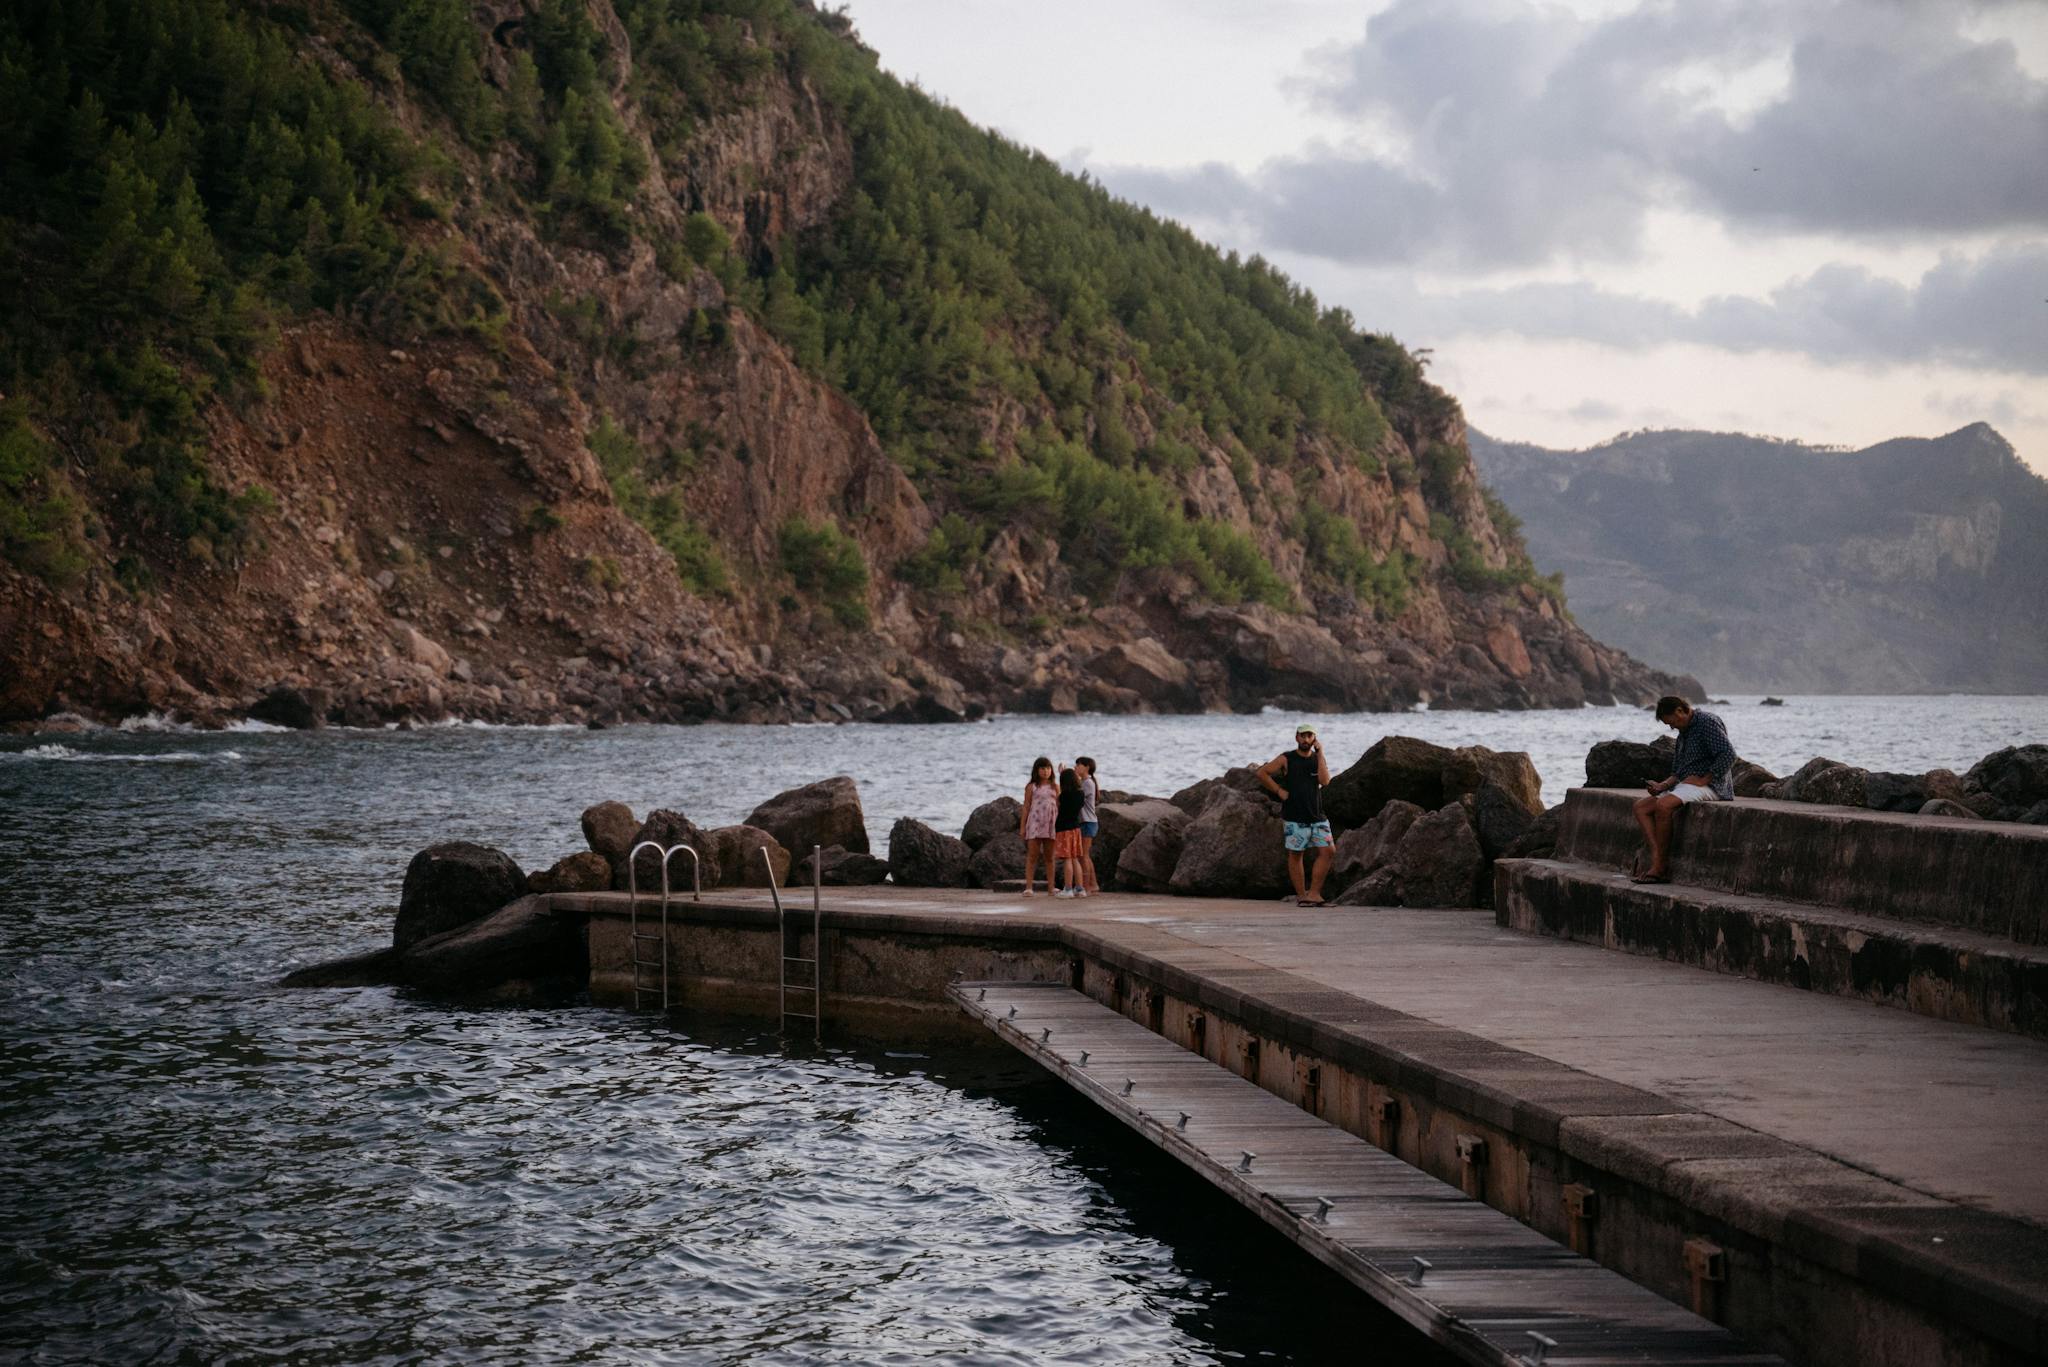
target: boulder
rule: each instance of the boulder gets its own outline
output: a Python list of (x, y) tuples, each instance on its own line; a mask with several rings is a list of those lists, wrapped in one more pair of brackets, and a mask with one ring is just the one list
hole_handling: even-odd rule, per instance
[(1518, 800), (1496, 784), (1488, 780), (1476, 792), (1461, 800), (1488, 862), (1497, 858), (1536, 823), (1539, 815), (1530, 813)]
[(1875, 811), (1916, 812), (1936, 795), (1928, 790), (1927, 775), (1886, 771), (1868, 771), (1864, 780), (1864, 805)]
[(1526, 752), (1498, 752), (1482, 746), (1468, 746), (1453, 750), (1411, 737), (1388, 736), (1375, 743), (1349, 768), (1334, 777), (1323, 793), (1325, 812), (1338, 828), (1351, 829), (1362, 825), (1396, 797), (1431, 812), (1492, 782), (1533, 817), (1543, 811), (1540, 777)]
[(1216, 897), (1274, 897), (1290, 890), (1280, 819), (1266, 804), (1229, 788), (1212, 791), (1200, 814), (1187, 825), (1169, 886), (1175, 894)]
[(2027, 824), (2041, 824), (2048, 825), (2048, 800), (2044, 800), (2025, 810), (2012, 819), (2020, 823)]
[[(705, 888), (718, 886), (718, 865), (709, 855), (703, 832), (682, 813), (668, 809), (657, 809), (649, 814), (627, 843), (629, 850), (647, 841), (653, 841), (666, 850), (684, 844), (696, 852), (700, 862), (697, 872)], [(658, 893), (662, 885), (662, 858), (652, 850), (641, 851), (630, 870), (636, 875), (638, 891)], [(686, 891), (692, 887), (692, 866), (688, 856), (676, 854), (669, 861), (669, 875), (672, 887)], [(625, 855), (612, 861), (614, 890), (624, 891), (629, 889), (629, 866)]]
[(1148, 636), (1118, 643), (1091, 660), (1087, 667), (1090, 675), (1134, 692), (1156, 705), (1176, 703), (1188, 694), (1191, 678), (1189, 667), (1156, 639)]
[(1667, 735), (1648, 743), (1616, 739), (1596, 743), (1587, 753), (1585, 787), (1639, 789), (1648, 781), (1660, 781), (1671, 776), (1675, 746), (1674, 738)]
[(1779, 781), (1775, 775), (1761, 766), (1737, 757), (1731, 775), (1734, 793), (1737, 798), (1757, 798), (1765, 796), (1768, 788)]
[(1991, 820), (2009, 820), (2017, 813), (1989, 792), (1967, 792), (1962, 796), (1953, 800), (1970, 811), (1977, 818)]
[(282, 979), (280, 985), (287, 987), (348, 987), (396, 984), (402, 981), (405, 951), (392, 945), (376, 950), (322, 962), (292, 971)]
[(1240, 766), (1229, 770), (1221, 777), (1201, 780), (1175, 793), (1168, 801), (1191, 817), (1199, 816), (1213, 794), (1221, 790), (1228, 790), (1269, 803), (1278, 811), (1278, 799), (1274, 799), (1260, 781), (1255, 766)]
[(1810, 780), (1826, 770), (1843, 766), (1841, 762), (1825, 757), (1815, 757), (1804, 764), (1791, 775), (1768, 786), (1763, 795), (1781, 800), (1792, 801), (1809, 800), (1800, 796)]
[(1004, 833), (1015, 835), (1021, 830), (1022, 804), (1016, 797), (1002, 796), (978, 806), (970, 816), (961, 834), (962, 841), (972, 850), (979, 850), (993, 838)]
[(253, 720), (297, 730), (314, 729), (324, 726), (331, 699), (326, 690), (279, 684), (269, 689), (247, 709), (247, 716)]
[(1854, 765), (1839, 764), (1807, 776), (1798, 787), (1796, 800), (1811, 803), (1861, 807), (1868, 805), (1868, 772)]
[(1420, 806), (1395, 798), (1363, 826), (1346, 832), (1337, 839), (1333, 864), (1327, 887), (1347, 888), (1385, 866), (1409, 827), (1423, 812)]
[(814, 846), (838, 845), (851, 853), (868, 853), (870, 848), (860, 796), (853, 778), (841, 775), (788, 790), (762, 803), (742, 824), (767, 832), (781, 847), (808, 855)]
[(1400, 841), (1388, 866), (1400, 882), (1402, 904), (1412, 907), (1472, 907), (1486, 904), (1484, 882), (1487, 864), (1480, 842), (1462, 803), (1452, 802), (1415, 820)]
[(402, 950), (432, 935), (451, 930), (492, 913), (525, 894), (525, 876), (516, 863), (499, 850), (468, 842), (450, 842), (431, 846), (415, 855), (406, 869), (394, 931), (394, 946)]
[(413, 987), (440, 994), (523, 1000), (550, 993), (572, 993), (585, 988), (588, 978), (587, 957), (579, 918), (553, 914), (538, 897), (522, 897), (486, 918), (424, 940), (405, 951), (400, 968), (402, 980)]
[(1956, 800), (1936, 797), (1929, 800), (1918, 809), (1918, 814), (1924, 816), (1936, 816), (1971, 819), (1977, 819), (1977, 813)]
[[(968, 881), (972, 886), (987, 889), (996, 887), (1001, 882), (1021, 879), (1024, 873), (1026, 849), (1024, 840), (1014, 828), (989, 838), (974, 853), (968, 864)], [(1051, 868), (1041, 868), (1037, 873), (1050, 880)]]
[[(889, 870), (887, 861), (866, 853), (852, 853), (839, 846), (826, 846), (820, 853), (823, 874), (819, 880), (821, 886), (866, 886), (879, 884), (887, 880)], [(800, 887), (812, 884), (812, 855), (808, 852), (792, 868), (792, 881)]]
[(1402, 905), (1401, 881), (1391, 868), (1381, 868), (1354, 882), (1332, 901), (1331, 905), (1354, 906), (1395, 907)]
[(1149, 822), (1120, 851), (1117, 865), (1116, 886), (1132, 891), (1149, 892), (1167, 891), (1183, 849), (1185, 831), (1193, 819), (1177, 806), (1172, 813)]
[(546, 870), (529, 874), (527, 880), (527, 891), (537, 894), (597, 892), (609, 889), (611, 882), (611, 865), (603, 855), (590, 851), (584, 851), (563, 858)]
[(2048, 799), (2048, 745), (2039, 743), (2005, 748), (1987, 755), (1972, 766), (1963, 779), (1966, 791), (1991, 794), (2007, 807), (2024, 811)]
[(902, 886), (927, 887), (958, 887), (967, 885), (968, 868), (972, 853), (962, 841), (939, 832), (913, 818), (903, 817), (894, 822), (889, 836), (888, 859), (891, 881)]
[(1500, 858), (1550, 858), (1555, 854), (1564, 807), (1561, 803), (1548, 809), (1533, 821), (1531, 825), (1495, 857)]
[(615, 801), (605, 801), (587, 808), (581, 815), (581, 828), (588, 848), (607, 859), (615, 868), (622, 865), (641, 825), (628, 805)]
[[(790, 852), (767, 831), (747, 824), (714, 828), (703, 835), (706, 886), (741, 887), (769, 887), (769, 864), (777, 886), (787, 886), (792, 861)], [(762, 850), (768, 851), (768, 864), (763, 864)]]
[(1167, 800), (1139, 796), (1134, 799), (1104, 802), (1098, 805), (1099, 832), (1091, 849), (1099, 884), (1107, 888), (1114, 884), (1123, 852), (1147, 826), (1159, 820), (1175, 817), (1185, 820), (1185, 814)]

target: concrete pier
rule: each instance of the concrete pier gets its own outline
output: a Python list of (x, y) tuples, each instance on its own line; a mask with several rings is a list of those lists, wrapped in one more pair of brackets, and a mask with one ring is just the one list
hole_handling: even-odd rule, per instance
[[(2037, 1161), (2048, 1126), (2048, 1043), (1502, 928), (1488, 911), (1303, 910), (1284, 904), (1112, 894), (1084, 901), (882, 887), (825, 891), (825, 1020), (864, 1024), (922, 1011), (935, 1026), (959, 1020), (944, 988), (958, 978), (1063, 982), (1184, 1047), (1376, 1145), (1789, 1361), (1836, 1365), (2030, 1363), (2048, 1352), (2048, 1177)], [(779, 939), (768, 894), (726, 890), (674, 906), (670, 958), (682, 1002), (773, 1011)], [(556, 912), (587, 918), (593, 992), (620, 1001), (629, 982), (623, 895), (556, 896)]]

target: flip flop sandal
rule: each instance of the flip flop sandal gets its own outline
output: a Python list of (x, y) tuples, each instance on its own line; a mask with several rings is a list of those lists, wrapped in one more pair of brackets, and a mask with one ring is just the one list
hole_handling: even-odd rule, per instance
[(1633, 874), (1630, 880), (1633, 884), (1641, 885), (1658, 884), (1668, 884), (1672, 881), (1668, 875), (1640, 874)]

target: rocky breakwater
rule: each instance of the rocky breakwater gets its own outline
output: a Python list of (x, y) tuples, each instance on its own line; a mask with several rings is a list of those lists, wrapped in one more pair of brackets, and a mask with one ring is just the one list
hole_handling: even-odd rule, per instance
[(619, 891), (660, 892), (664, 883), (663, 856), (641, 845), (650, 842), (669, 852), (666, 874), (675, 893), (787, 883), (794, 873), (808, 880), (810, 856), (795, 865), (790, 849), (819, 847), (826, 884), (880, 881), (888, 866), (868, 853), (864, 817), (854, 780), (841, 775), (785, 792), (764, 803), (744, 823), (705, 830), (677, 809), (658, 808), (641, 819), (623, 802), (599, 802), (580, 814), (585, 849), (566, 854), (542, 871), (525, 872), (502, 850), (464, 841), (438, 843), (416, 853), (405, 872), (390, 946), (293, 971), (283, 981), (289, 987), (404, 985), (439, 994), (506, 1000), (532, 1000), (574, 994), (588, 982), (587, 954), (579, 921), (552, 913), (544, 894)]

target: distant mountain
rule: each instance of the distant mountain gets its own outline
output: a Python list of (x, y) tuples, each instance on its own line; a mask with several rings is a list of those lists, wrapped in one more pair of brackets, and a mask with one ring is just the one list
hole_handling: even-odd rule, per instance
[(1584, 451), (1559, 451), (1471, 434), (1471, 450), (1483, 477), (1523, 522), (1528, 548), (1540, 571), (1564, 573), (1573, 615), (1595, 636), (1658, 666), (1692, 672), (1714, 689), (1857, 693), (1913, 691), (2040, 692), (2048, 687), (2048, 482), (2024, 466), (2000, 434), (1981, 422), (1935, 439), (1898, 439), (1849, 453), (1734, 434), (1681, 431), (1640, 432)]

